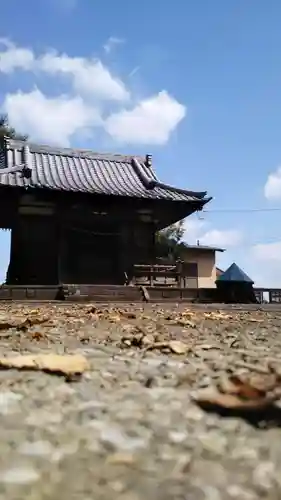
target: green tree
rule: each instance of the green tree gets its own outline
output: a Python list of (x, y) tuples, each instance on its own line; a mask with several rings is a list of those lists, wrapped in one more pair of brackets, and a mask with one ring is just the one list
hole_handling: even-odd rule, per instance
[(178, 244), (182, 239), (184, 235), (185, 231), (184, 224), (184, 219), (176, 223), (172, 224), (166, 228), (159, 232), (161, 236), (169, 240), (173, 240), (174, 242)]
[(175, 223), (160, 231), (156, 235), (156, 252), (158, 257), (168, 258), (172, 260), (179, 258), (181, 253), (181, 247), (182, 239), (184, 235), (185, 231), (184, 226), (184, 220), (180, 220), (179, 222)]
[(28, 136), (26, 135), (19, 134), (9, 123), (8, 115), (4, 114), (5, 115), (0, 115), (0, 143), (4, 136), (14, 139), (21, 140), (27, 140)]

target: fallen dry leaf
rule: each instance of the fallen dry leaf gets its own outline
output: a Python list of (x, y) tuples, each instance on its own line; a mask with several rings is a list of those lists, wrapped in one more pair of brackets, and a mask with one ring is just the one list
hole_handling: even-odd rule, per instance
[(67, 355), (45, 354), (33, 355), (22, 355), (4, 358), (0, 358), (0, 369), (7, 369), (30, 370), (44, 371), (50, 373), (65, 375), (74, 375), (82, 374), (88, 367), (88, 363), (85, 357), (80, 355)]
[(47, 339), (48, 337), (45, 333), (37, 331), (33, 332), (31, 332), (31, 337), (34, 341), (35, 340), (39, 341), (43, 339)]
[(261, 383), (260, 379), (256, 385), (251, 381), (246, 380), (236, 375), (235, 375), (225, 379), (222, 379), (218, 385), (217, 389), (205, 389), (198, 392), (195, 400), (200, 407), (207, 410), (231, 410), (241, 412), (264, 410), (272, 406), (274, 402), (280, 399), (280, 385), (277, 379)]
[(232, 319), (232, 316), (224, 313), (218, 312), (212, 312), (208, 313), (204, 313), (204, 318), (206, 319), (221, 320), (225, 320)]
[(261, 388), (255, 387), (250, 383), (241, 379), (241, 378), (237, 376), (233, 376), (226, 379), (219, 384), (220, 391), (226, 394), (239, 396), (242, 399), (258, 399), (262, 398), (266, 396), (266, 390)]
[(17, 316), (11, 317), (13, 318), (8, 318), (4, 316), (0, 317), (0, 330), (14, 328), (26, 330), (29, 326), (37, 325), (48, 322), (50, 318), (49, 316), (42, 316), (33, 314), (27, 317)]
[(137, 317), (136, 313), (129, 311), (124, 311), (120, 310), (119, 312), (124, 318), (131, 319), (137, 319)]
[(273, 396), (262, 397), (258, 399), (257, 398), (251, 399), (241, 399), (238, 395), (221, 393), (216, 391), (208, 390), (198, 392), (195, 402), (203, 409), (208, 410), (231, 410), (241, 412), (245, 412), (263, 410), (272, 406), (277, 397), (273, 395)]
[(218, 345), (206, 344), (199, 344), (195, 347), (197, 348), (205, 350), (212, 350), (210, 349), (221, 350), (222, 348), (222, 347)]
[(191, 309), (185, 309), (182, 313), (181, 312), (182, 316), (187, 316), (191, 317), (195, 316), (196, 313), (195, 312), (190, 310)]
[(116, 323), (121, 321), (121, 319), (119, 315), (109, 315), (108, 318), (109, 322), (112, 323)]
[(175, 354), (185, 354), (190, 350), (190, 346), (180, 341), (174, 340), (170, 340), (172, 341), (168, 341), (149, 343), (151, 344), (147, 345), (146, 350), (163, 349), (167, 350), (166, 349)]
[(185, 327), (196, 328), (196, 324), (193, 322), (187, 319), (183, 318), (179, 319), (177, 319), (176, 322), (178, 325)]

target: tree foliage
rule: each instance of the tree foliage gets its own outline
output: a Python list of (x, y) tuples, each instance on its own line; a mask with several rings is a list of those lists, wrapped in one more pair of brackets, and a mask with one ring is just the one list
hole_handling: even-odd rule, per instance
[(26, 135), (19, 134), (9, 123), (8, 115), (4, 114), (0, 116), (0, 142), (5, 136), (7, 137), (18, 140), (27, 140), (28, 136)]
[(185, 231), (184, 226), (184, 220), (183, 220), (171, 225), (164, 229), (160, 231), (156, 234), (156, 249), (157, 257), (168, 258), (171, 260), (174, 260), (180, 258), (182, 245), (182, 239), (184, 235)]

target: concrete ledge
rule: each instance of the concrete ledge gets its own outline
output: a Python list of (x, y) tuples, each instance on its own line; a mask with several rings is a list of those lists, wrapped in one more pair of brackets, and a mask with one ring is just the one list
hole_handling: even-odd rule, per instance
[(0, 301), (3, 300), (5, 301), (10, 300), (39, 300), (37, 301), (46, 300), (56, 300), (59, 292), (59, 287), (55, 285), (53, 286), (22, 286), (2, 285), (0, 288)]
[[(63, 300), (71, 302), (85, 302), (89, 301), (98, 302), (145, 302), (183, 302), (213, 304), (221, 302), (217, 288), (190, 288), (168, 287), (145, 287), (145, 294), (143, 287), (135, 286), (111, 285), (71, 284), (65, 284), (63, 285), (52, 285), (48, 286), (30, 285), (22, 286), (4, 285), (0, 286), (0, 301), (46, 301)], [(255, 289), (256, 294), (266, 291), (269, 293), (270, 303), (281, 303), (281, 289)]]
[(216, 289), (202, 289), (157, 287), (146, 287), (146, 293), (144, 294), (142, 287), (134, 286), (102, 285), (78, 284), (66, 284), (61, 286), (57, 285), (49, 286), (30, 285), (22, 286), (4, 285), (0, 287), (0, 300), (9, 301), (9, 300), (24, 301), (28, 300), (37, 301), (65, 300), (71, 302), (84, 302), (88, 301), (105, 302), (143, 302), (144, 300), (148, 302), (178, 302), (182, 301), (187, 302), (201, 301), (216, 302)]

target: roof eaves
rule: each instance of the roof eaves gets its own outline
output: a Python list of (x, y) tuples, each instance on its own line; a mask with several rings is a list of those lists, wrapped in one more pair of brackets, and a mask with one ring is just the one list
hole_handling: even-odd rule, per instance
[(185, 243), (184, 244), (185, 248), (190, 249), (202, 251), (210, 251), (225, 252), (226, 249), (221, 248), (212, 246), (194, 245), (189, 245)]
[(192, 197), (202, 202), (202, 206), (204, 205), (212, 199), (212, 197), (206, 198), (207, 193), (206, 191), (202, 192), (196, 192), (174, 187), (163, 183), (154, 178), (149, 178), (144, 172), (141, 164), (137, 158), (133, 156), (132, 160), (132, 164), (138, 176), (146, 189), (152, 190), (153, 189), (158, 188), (179, 194), (181, 194)]

